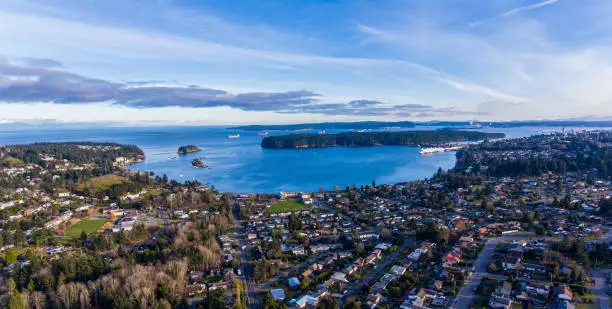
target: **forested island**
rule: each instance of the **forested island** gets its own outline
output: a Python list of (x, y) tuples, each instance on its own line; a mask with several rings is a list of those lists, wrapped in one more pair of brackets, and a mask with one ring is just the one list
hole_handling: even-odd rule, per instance
[(436, 145), (454, 142), (471, 141), (504, 138), (506, 134), (500, 133), (489, 133), (470, 131), (448, 130), (437, 130), (433, 131), (410, 131), (388, 132), (346, 132), (334, 134), (294, 134), (278, 136), (270, 136), (263, 139), (261, 144), (262, 148), (281, 149), (306, 148), (317, 148), (343, 146), (348, 147), (374, 146), (385, 145), (404, 145), (408, 146), (427, 145)]
[(341, 130), (358, 129), (379, 129), (392, 127), (401, 128), (411, 128), (416, 125), (412, 122), (408, 121), (390, 122), (364, 121), (360, 122), (335, 122), (313, 123), (278, 125), (255, 125), (239, 126), (230, 128), (228, 129), (251, 131), (274, 130), (322, 130), (337, 129)]
[(187, 146), (182, 146), (178, 148), (178, 154), (184, 154), (193, 153), (201, 151), (201, 149), (194, 145), (185, 145)]

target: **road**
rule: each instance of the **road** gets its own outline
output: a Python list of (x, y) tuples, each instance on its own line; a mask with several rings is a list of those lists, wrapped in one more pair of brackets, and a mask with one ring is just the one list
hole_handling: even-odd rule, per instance
[(606, 277), (607, 271), (599, 269), (596, 269), (589, 272), (595, 282), (594, 286), (591, 289), (595, 294), (596, 301), (599, 309), (610, 309), (610, 303), (607, 292), (607, 284)]
[(458, 309), (468, 309), (474, 298), (476, 289), (485, 276), (498, 279), (505, 279), (506, 276), (491, 274), (487, 273), (486, 267), (489, 261), (491, 260), (497, 246), (502, 241), (512, 237), (508, 236), (506, 237), (500, 237), (489, 239), (485, 244), (475, 263), (472, 273), (467, 279), (457, 294), (451, 307)]
[(235, 238), (238, 239), (241, 252), (240, 253), (241, 263), (240, 265), (242, 274), (240, 278), (243, 282), (243, 286), (247, 296), (247, 305), (249, 309), (258, 309), (262, 308), (261, 300), (257, 296), (255, 283), (252, 276), (253, 272), (253, 266), (250, 261), (249, 256), (249, 252), (250, 248), (247, 243), (246, 238), (246, 221), (238, 220), (240, 209), (239, 205), (234, 205)]
[[(608, 289), (607, 284), (606, 275), (609, 271), (601, 269), (594, 269), (589, 272), (595, 283), (591, 289), (596, 296), (596, 300), (598, 308), (607, 309), (611, 309), (609, 298), (607, 292)], [(593, 242), (612, 242), (612, 227), (606, 225), (607, 232), (601, 236)]]
[[(469, 276), (457, 295), (454, 300), (451, 307), (457, 309), (468, 309), (473, 301), (475, 295), (475, 291), (483, 278), (487, 277), (500, 280), (505, 280), (507, 277), (503, 275), (497, 275), (488, 273), (486, 267), (489, 261), (491, 261), (493, 255), (496, 247), (500, 242), (515, 239), (523, 239), (531, 237), (542, 239), (542, 237), (519, 235), (506, 235), (500, 237), (492, 238), (487, 241), (482, 251), (479, 255), (475, 263), (471, 276)], [(612, 238), (612, 229), (609, 228), (606, 234), (602, 235), (597, 241), (601, 242), (602, 241), (609, 242)], [(609, 309), (609, 305), (605, 285), (605, 277), (604, 275), (603, 287), (603, 294), (605, 297), (606, 309)], [(550, 241), (558, 241), (558, 238), (545, 237), (544, 239)], [(598, 293), (598, 298), (600, 297)]]
[(372, 271), (364, 278), (358, 283), (349, 288), (345, 294), (345, 295), (340, 298), (339, 303), (339, 307), (343, 307), (342, 306), (346, 300), (347, 296), (355, 295), (362, 287), (366, 287), (370, 285), (374, 280), (379, 278), (385, 271), (385, 268), (395, 262), (402, 253), (406, 250), (415, 242), (415, 238), (407, 238), (404, 242), (398, 249), (398, 250), (390, 254), (383, 258), (382, 262), (377, 264), (376, 269)]

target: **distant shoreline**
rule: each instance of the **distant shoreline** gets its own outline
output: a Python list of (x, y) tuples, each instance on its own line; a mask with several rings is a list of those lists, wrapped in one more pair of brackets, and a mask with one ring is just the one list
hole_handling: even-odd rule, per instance
[(573, 120), (545, 120), (539, 121), (512, 121), (500, 122), (478, 121), (442, 121), (420, 122), (401, 121), (395, 122), (364, 121), (360, 122), (333, 122), (311, 123), (274, 125), (245, 125), (228, 127), (227, 129), (233, 130), (256, 131), (288, 131), (311, 130), (377, 130), (389, 128), (396, 128), (435, 127), (445, 127), (457, 129), (500, 128), (525, 127), (612, 127), (612, 121), (604, 120), (591, 121)]

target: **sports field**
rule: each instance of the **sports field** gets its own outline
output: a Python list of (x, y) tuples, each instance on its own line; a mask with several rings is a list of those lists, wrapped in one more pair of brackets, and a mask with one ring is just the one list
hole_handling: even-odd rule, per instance
[(73, 225), (66, 231), (65, 236), (74, 237), (79, 237), (84, 230), (89, 236), (96, 231), (105, 224), (109, 220), (105, 219), (85, 219), (87, 220), (82, 220), (77, 223)]
[(308, 208), (309, 206), (294, 200), (282, 200), (284, 201), (280, 201), (275, 205), (270, 206), (268, 209), (269, 212), (274, 213), (293, 211)]

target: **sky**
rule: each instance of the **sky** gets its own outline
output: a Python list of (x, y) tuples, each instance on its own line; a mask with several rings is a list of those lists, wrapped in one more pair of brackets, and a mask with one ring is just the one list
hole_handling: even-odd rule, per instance
[(0, 124), (20, 121), (109, 122), (135, 124), (190, 124), (201, 125), (376, 120), (471, 120), (494, 121), (578, 118), (591, 119), (612, 116), (612, 18), (612, 2), (597, 0), (308, 0), (295, 1), (275, 0), (72, 0), (0, 0), (0, 105)]

